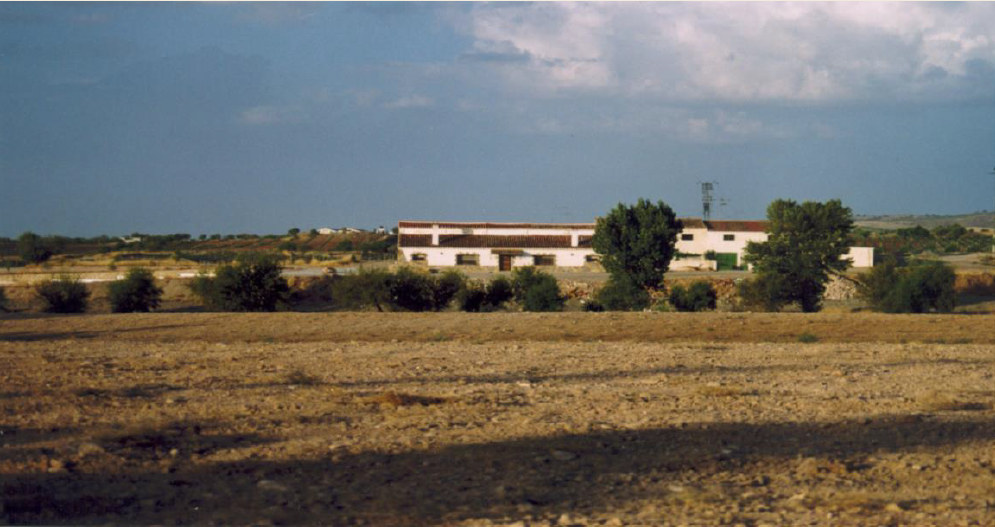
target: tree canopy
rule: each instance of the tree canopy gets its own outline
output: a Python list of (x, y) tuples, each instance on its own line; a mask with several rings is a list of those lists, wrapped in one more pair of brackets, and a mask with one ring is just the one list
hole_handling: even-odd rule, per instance
[(827, 202), (805, 202), (800, 205), (792, 200), (776, 200), (770, 204), (767, 210), (768, 228), (768, 240), (764, 242), (748, 242), (744, 261), (752, 264), (764, 291), (771, 295), (768, 306), (777, 308), (797, 301), (805, 312), (817, 311), (830, 273), (842, 273), (852, 262), (840, 258), (849, 251), (851, 232), (853, 228), (852, 211), (838, 200), (831, 200)]
[(660, 285), (674, 255), (677, 237), (683, 226), (671, 208), (662, 201), (655, 203), (641, 198), (635, 205), (628, 206), (620, 203), (603, 218), (598, 218), (592, 244), (595, 251), (601, 255), (601, 264), (617, 280), (627, 280), (641, 287), (656, 287)]

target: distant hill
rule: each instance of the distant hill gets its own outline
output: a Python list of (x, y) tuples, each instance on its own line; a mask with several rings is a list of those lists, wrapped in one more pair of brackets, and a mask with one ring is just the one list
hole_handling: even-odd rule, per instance
[(928, 229), (932, 229), (940, 225), (959, 224), (965, 227), (984, 228), (990, 229), (995, 228), (995, 212), (982, 211), (974, 213), (958, 215), (886, 215), (874, 216), (856, 215), (854, 219), (857, 226), (874, 229), (885, 229), (890, 230), (911, 227), (918, 225)]

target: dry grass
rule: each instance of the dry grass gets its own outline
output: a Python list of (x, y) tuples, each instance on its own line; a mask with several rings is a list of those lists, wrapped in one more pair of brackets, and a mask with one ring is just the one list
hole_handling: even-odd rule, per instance
[(982, 411), (991, 410), (994, 406), (990, 403), (963, 400), (968, 393), (961, 393), (959, 397), (955, 394), (936, 392), (929, 393), (919, 401), (921, 406), (924, 411), (935, 412), (976, 411)]
[(697, 387), (695, 391), (700, 395), (714, 397), (730, 397), (753, 396), (757, 395), (757, 391), (753, 389), (749, 389), (743, 386), (729, 385), (707, 385)]
[(369, 399), (369, 402), (388, 407), (415, 406), (413, 405), (428, 406), (448, 402), (449, 400), (445, 398), (424, 396), (388, 391)]

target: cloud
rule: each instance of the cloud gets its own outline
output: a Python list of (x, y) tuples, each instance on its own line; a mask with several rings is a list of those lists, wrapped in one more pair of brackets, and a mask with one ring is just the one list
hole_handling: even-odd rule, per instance
[(301, 123), (307, 119), (307, 115), (303, 108), (296, 106), (274, 106), (262, 105), (249, 108), (242, 112), (239, 117), (239, 122), (250, 125), (291, 124)]
[(433, 106), (434, 102), (432, 99), (418, 95), (411, 95), (401, 97), (393, 101), (382, 104), (384, 108), (396, 109), (405, 108), (421, 108)]
[(961, 99), (988, 96), (988, 87), (974, 71), (995, 65), (995, 3), (940, 5), (929, 3), (801, 3), (546, 3), (501, 5), (475, 4), (467, 12), (450, 16), (457, 29), (472, 38), (471, 49), (459, 57), (461, 63), (487, 69), (510, 89), (545, 96), (559, 96), (572, 93), (596, 93), (617, 97), (679, 101), (769, 102), (774, 101), (813, 102), (884, 99)]

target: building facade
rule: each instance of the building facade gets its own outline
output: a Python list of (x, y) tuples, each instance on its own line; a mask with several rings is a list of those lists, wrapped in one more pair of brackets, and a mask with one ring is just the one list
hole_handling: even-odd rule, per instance
[[(491, 268), (504, 271), (523, 266), (538, 266), (601, 269), (591, 243), (596, 225), (592, 223), (570, 224), (534, 223), (447, 222), (401, 221), (398, 225), (398, 260), (433, 267), (460, 266)], [(707, 221), (695, 218), (682, 219), (684, 227), (677, 239), (676, 248), (678, 255), (671, 263), (670, 270), (716, 270), (722, 261), (726, 267), (742, 266), (746, 245), (749, 241), (762, 242), (767, 240), (766, 221)], [(869, 267), (873, 265), (873, 247), (853, 247), (847, 257), (853, 259), (853, 267)]]

